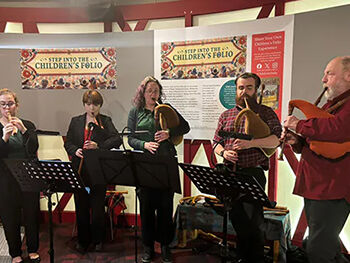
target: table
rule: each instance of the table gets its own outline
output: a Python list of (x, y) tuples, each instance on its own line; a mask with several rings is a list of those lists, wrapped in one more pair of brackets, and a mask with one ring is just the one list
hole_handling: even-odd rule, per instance
[[(173, 243), (181, 247), (185, 247), (187, 242), (188, 241), (197, 237), (198, 231), (195, 231), (199, 229), (205, 232), (214, 233), (221, 233), (223, 228), (223, 217), (216, 212), (212, 207), (203, 205), (202, 203), (197, 203), (194, 205), (189, 205), (185, 203), (177, 205), (175, 216), (176, 232), (177, 234)], [(264, 212), (265, 224), (264, 228), (265, 232), (265, 237), (267, 241), (273, 241), (273, 263), (286, 263), (286, 256), (287, 246), (290, 241), (290, 229), (291, 231), (289, 213), (281, 213), (277, 211), (266, 210)], [(235, 235), (235, 232), (229, 219), (227, 230), (229, 235)]]

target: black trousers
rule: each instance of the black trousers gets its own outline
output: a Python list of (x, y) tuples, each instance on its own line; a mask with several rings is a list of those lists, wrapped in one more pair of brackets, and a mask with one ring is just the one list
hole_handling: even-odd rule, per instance
[[(264, 257), (264, 219), (263, 206), (257, 202), (246, 202), (238, 200), (233, 202), (231, 211), (230, 212), (230, 218), (237, 235), (237, 252), (239, 257), (250, 263), (264, 263)], [(264, 172), (262, 168), (257, 168), (248, 168), (240, 169), (240, 171), (246, 173), (248, 176), (252, 176), (256, 179), (263, 189), (265, 188), (266, 180)]]
[(305, 211), (309, 229), (309, 235), (306, 248), (308, 259), (310, 263), (320, 263), (345, 262), (340, 259), (340, 248), (339, 235), (347, 219), (350, 212), (350, 204), (345, 199), (333, 200), (312, 200), (304, 198), (305, 206)]
[(88, 247), (90, 243), (96, 244), (105, 241), (105, 205), (106, 185), (96, 185), (91, 187), (90, 188), (90, 193), (84, 190), (74, 193), (74, 197), (76, 213), (76, 220), (78, 236), (78, 241), (83, 247)]
[(140, 188), (138, 192), (140, 203), (140, 212), (142, 227), (142, 237), (144, 246), (147, 246), (153, 248), (155, 240), (164, 245), (168, 245), (173, 240), (174, 234), (174, 225), (172, 216), (173, 214), (173, 202), (174, 192), (170, 191), (167, 189)]
[(0, 174), (0, 218), (4, 228), (5, 234), (9, 248), (9, 253), (12, 258), (23, 255), (21, 249), (22, 245), (20, 231), (22, 220), (25, 228), (25, 233), (27, 249), (28, 253), (34, 253), (38, 251), (39, 245), (39, 214), (40, 210), (39, 203), (39, 193), (27, 192), (22, 192), (16, 180), (11, 175), (5, 174)]

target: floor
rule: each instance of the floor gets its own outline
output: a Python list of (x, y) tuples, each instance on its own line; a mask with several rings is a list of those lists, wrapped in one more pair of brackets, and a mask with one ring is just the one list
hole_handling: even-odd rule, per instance
[[(106, 262), (123, 263), (135, 262), (135, 237), (133, 228), (118, 228), (115, 232), (115, 237), (114, 241), (108, 241), (104, 246), (103, 252), (89, 252), (84, 255), (78, 253), (74, 248), (76, 238), (72, 238), (72, 234), (73, 224), (60, 224), (54, 226), (54, 262), (67, 263), (79, 262), (83, 263), (94, 262), (102, 263)], [(192, 263), (192, 262), (211, 263), (222, 262), (218, 254), (219, 253), (215, 246), (203, 241), (198, 245), (196, 249), (173, 249), (173, 262)], [(48, 253), (49, 247), (49, 238), (47, 226), (43, 224), (40, 234), (40, 248), (39, 252), (43, 263), (50, 262), (50, 258)], [(154, 263), (162, 262), (160, 256), (160, 250), (159, 246), (155, 246), (156, 256)], [(138, 238), (138, 248), (138, 262), (141, 262), (142, 248), (141, 242)], [(205, 253), (211, 251), (212, 254)]]
[[(7, 242), (5, 236), (3, 227), (0, 224), (0, 263), (10, 263), (12, 262), (11, 258), (8, 254), (8, 247)], [(22, 239), (24, 235), (24, 230), (25, 229), (21, 228), (21, 235)]]
[[(76, 241), (76, 237), (72, 237), (73, 224), (64, 223), (64, 224), (54, 224), (54, 237), (53, 241), (54, 251), (54, 262), (59, 263), (73, 263), (77, 262), (84, 263), (94, 262), (99, 263), (124, 263), (141, 262), (142, 248), (141, 242), (139, 236), (137, 243), (137, 262), (135, 259), (135, 237), (133, 228), (119, 228), (115, 229), (115, 236), (114, 241), (108, 240), (104, 246), (103, 252), (89, 252), (83, 255), (77, 252), (74, 248)], [(184, 249), (177, 248), (172, 249), (174, 263), (217, 263), (222, 262), (220, 255), (220, 247), (208, 241), (201, 239), (197, 239), (188, 244), (192, 247)], [(50, 257), (48, 253), (49, 249), (49, 238), (48, 225), (41, 225), (40, 238), (40, 246), (39, 253), (43, 263), (50, 263)], [(7, 244), (0, 226), (0, 263), (11, 263), (11, 259), (7, 254)], [(160, 248), (156, 244), (156, 256), (153, 262), (158, 263), (162, 262), (160, 255)], [(294, 255), (293, 259), (299, 258), (299, 255)], [(234, 252), (231, 250), (231, 256), (234, 256)], [(298, 260), (292, 262), (304, 262)], [(226, 261), (234, 263), (234, 261)], [(266, 262), (272, 262), (270, 260)]]

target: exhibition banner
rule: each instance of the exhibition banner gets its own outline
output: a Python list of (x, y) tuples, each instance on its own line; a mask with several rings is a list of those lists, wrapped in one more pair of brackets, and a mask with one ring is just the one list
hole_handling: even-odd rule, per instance
[(163, 87), (163, 100), (175, 107), (190, 124), (192, 130), (184, 137), (191, 139), (212, 139), (217, 126), (219, 117), (223, 112), (236, 106), (236, 86), (235, 81), (238, 76), (245, 72), (253, 72), (259, 75), (265, 88), (262, 93), (262, 86), (257, 90), (258, 98), (262, 94), (262, 103), (273, 108), (279, 117), (283, 119), (283, 112), (287, 112), (288, 102), (290, 98), (293, 32), (293, 16), (270, 19), (261, 19), (254, 21), (185, 29), (161, 30), (155, 31), (154, 38), (154, 65), (155, 77), (159, 78)]
[(116, 84), (117, 72), (116, 68), (117, 64), (116, 53), (116, 48), (86, 48), (64, 49), (22, 49), (20, 57), (21, 76), (23, 89), (116, 89)]
[(234, 77), (242, 72), (244, 72), (246, 67), (246, 48), (247, 36), (233, 36), (235, 37), (225, 38), (208, 39), (193, 41), (165, 42), (161, 44), (161, 68), (161, 79), (187, 79), (227, 77)]
[[(275, 32), (259, 34), (253, 34), (252, 39), (252, 71), (260, 76), (265, 87), (262, 96), (262, 100), (263, 104), (275, 109), (280, 117), (282, 108), (278, 106), (281, 99), (283, 87), (283, 72), (284, 54), (285, 34), (283, 30), (279, 32)], [(259, 89), (259, 96), (261, 92)]]

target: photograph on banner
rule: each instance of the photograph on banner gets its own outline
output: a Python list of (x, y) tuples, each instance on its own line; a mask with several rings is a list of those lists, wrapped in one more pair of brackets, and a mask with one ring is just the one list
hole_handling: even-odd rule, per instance
[(56, 49), (22, 49), (20, 52), (20, 61), (22, 89), (116, 89), (117, 77), (117, 67), (116, 48), (108, 47), (90, 48)]
[[(264, 90), (262, 96), (262, 104), (266, 105), (266, 106), (270, 107), (276, 111), (279, 107), (279, 103), (280, 83), (280, 78), (276, 77), (271, 77), (273, 78), (262, 78), (261, 80), (263, 85), (264, 84), (265, 85)], [(261, 95), (261, 89), (259, 89), (258, 92), (258, 99)]]
[(234, 77), (245, 71), (246, 65), (246, 54), (247, 36), (233, 36), (235, 37), (224, 38), (206, 39), (194, 41), (188, 41), (166, 42), (161, 43), (161, 80), (187, 79), (198, 79)]

